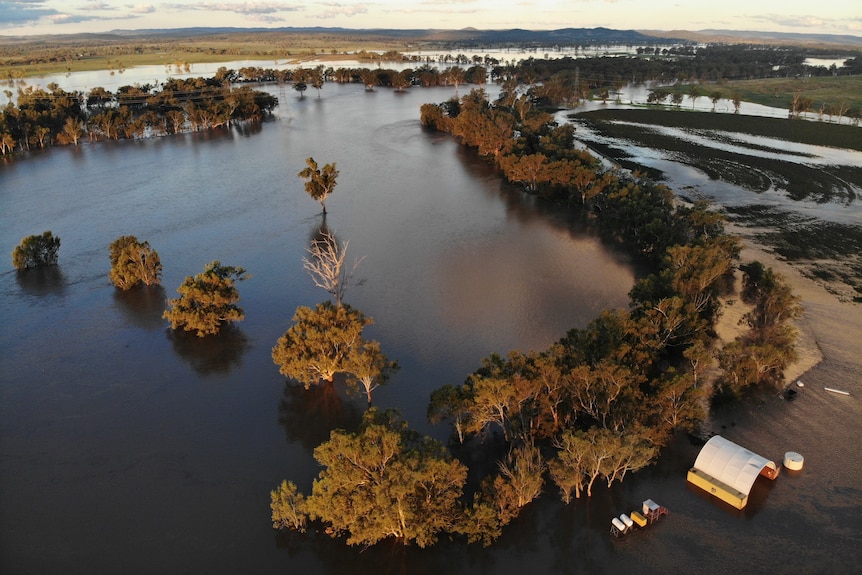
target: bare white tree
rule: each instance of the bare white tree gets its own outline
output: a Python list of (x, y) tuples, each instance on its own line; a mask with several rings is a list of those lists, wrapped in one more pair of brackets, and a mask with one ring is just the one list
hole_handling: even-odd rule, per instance
[(316, 286), (323, 288), (335, 298), (337, 307), (342, 307), (344, 295), (349, 288), (362, 285), (365, 280), (355, 278), (355, 272), (364, 257), (355, 262), (349, 270), (344, 265), (346, 258), (349, 240), (340, 245), (334, 235), (327, 230), (322, 229), (318, 237), (313, 240), (307, 250), (311, 257), (303, 259), (304, 268), (308, 271)]

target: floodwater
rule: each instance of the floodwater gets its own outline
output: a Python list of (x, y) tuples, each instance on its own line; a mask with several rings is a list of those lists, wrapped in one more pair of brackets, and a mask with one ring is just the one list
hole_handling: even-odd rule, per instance
[[(774, 185), (767, 190), (756, 193), (730, 182), (706, 177), (704, 172), (689, 164), (675, 152), (647, 147), (640, 143), (599, 133), (572, 115), (570, 111), (556, 113), (558, 122), (572, 122), (576, 127), (576, 139), (595, 141), (620, 150), (637, 163), (660, 171), (663, 175), (663, 182), (672, 189), (690, 196), (703, 198), (722, 206), (766, 206), (820, 220), (855, 225), (862, 224), (862, 190), (856, 182), (846, 181), (847, 192), (833, 193), (826, 201), (814, 194), (804, 200), (792, 200), (784, 190)], [(617, 122), (634, 126), (698, 146), (737, 154), (743, 163), (747, 157), (764, 158), (790, 163), (796, 163), (815, 168), (826, 166), (845, 166), (851, 168), (862, 165), (862, 152), (850, 149), (813, 145), (738, 132), (719, 130), (694, 130), (626, 122)], [(753, 104), (743, 114), (772, 117), (780, 116), (778, 108), (770, 108), (763, 114)], [(630, 105), (611, 103), (604, 105), (593, 102), (577, 109), (578, 112), (611, 107), (626, 108)], [(589, 146), (579, 141), (579, 146)]]
[[(576, 216), (542, 204), (505, 185), (489, 166), (445, 136), (424, 131), (418, 123), (419, 105), (452, 97), (452, 89), (366, 92), (359, 86), (326, 85), (319, 98), (272, 87), (281, 102), (276, 120), (252, 127), (134, 142), (98, 143), (37, 153), (0, 165), (0, 243), (10, 252), (22, 237), (49, 229), (62, 239), (59, 267), (19, 274), (7, 263), (0, 279), (0, 567), (2, 573), (453, 573), (730, 573), (771, 571), (788, 557), (801, 572), (849, 572), (858, 566), (862, 549), (859, 380), (852, 352), (823, 367), (817, 383), (854, 391), (849, 399), (812, 391), (791, 404), (771, 398), (717, 415), (715, 430), (778, 462), (786, 449), (806, 456), (806, 470), (756, 487), (748, 510), (739, 514), (686, 487), (684, 476), (698, 450), (681, 437), (657, 465), (592, 498), (563, 507), (551, 486), (489, 549), (445, 541), (427, 551), (385, 544), (363, 551), (320, 536), (277, 537), (269, 522), (269, 491), (285, 478), (308, 492), (318, 471), (311, 452), (334, 428), (354, 426), (365, 407), (363, 398), (346, 396), (343, 388), (305, 390), (287, 384), (270, 359), (271, 347), (289, 326), (294, 309), (327, 299), (301, 268), (305, 248), (324, 220), (297, 177), (306, 157), (337, 164), (340, 174), (325, 223), (349, 248), (348, 260), (363, 258), (358, 271), (366, 284), (349, 291), (345, 300), (376, 320), (368, 331), (402, 368), (387, 386), (374, 392), (375, 406), (397, 408), (418, 431), (445, 439), (449, 430), (424, 421), (430, 390), (462, 381), (488, 353), (544, 348), (572, 327), (582, 327), (603, 309), (625, 305), (635, 274), (627, 257), (603, 245)], [(202, 340), (169, 333), (160, 313), (183, 279), (214, 259), (246, 268), (252, 277), (238, 286), (247, 318), (221, 337)], [(151, 242), (164, 263), (163, 289), (120, 293), (108, 283), (108, 243), (126, 233)], [(608, 536), (609, 517), (632, 510), (648, 497), (671, 508), (670, 518), (621, 542)]]

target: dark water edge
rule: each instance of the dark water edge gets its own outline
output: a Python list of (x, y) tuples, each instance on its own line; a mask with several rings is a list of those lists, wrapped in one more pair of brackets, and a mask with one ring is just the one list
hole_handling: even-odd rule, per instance
[[(269, 351), (297, 306), (324, 300), (301, 269), (304, 245), (321, 221), (294, 179), (307, 155), (339, 161), (343, 186), (331, 199), (328, 224), (362, 256), (367, 284), (347, 298), (376, 319), (372, 334), (403, 367), (396, 381), (375, 395), (376, 405), (398, 407), (418, 430), (445, 439), (448, 431), (422, 421), (429, 391), (444, 383), (460, 383), (488, 352), (538, 348), (597, 315), (604, 306), (624, 305), (633, 276), (627, 257), (607, 249), (565, 214), (551, 213), (502, 185), (491, 169), (447, 139), (424, 133), (415, 120), (421, 101), (443, 101), (449, 94), (422, 94), (396, 108), (379, 93), (356, 103), (356, 94), (334, 89), (319, 102), (288, 103), (281, 119), (255, 132), (55, 151), (0, 169), (0, 236), (4, 245), (18, 243), (22, 230), (52, 228), (63, 240), (59, 265), (40, 278), (7, 270), (0, 275), (0, 565), (2, 573), (234, 573), (238, 572), (371, 573), (740, 573), (773, 571), (790, 556), (799, 573), (850, 573), (860, 564), (862, 488), (862, 417), (857, 349), (838, 338), (823, 345), (841, 350), (805, 376), (807, 390), (793, 403), (768, 394), (718, 412), (707, 428), (777, 461), (790, 449), (806, 456), (805, 470), (756, 485), (749, 508), (740, 514), (686, 486), (685, 475), (699, 448), (680, 436), (656, 465), (587, 500), (563, 507), (550, 487), (489, 549), (445, 541), (427, 550), (384, 544), (362, 551), (321, 536), (278, 536), (269, 524), (268, 492), (286, 477), (308, 492), (317, 469), (310, 452), (335, 427), (351, 427), (361, 414), (365, 400), (346, 396), (342, 386), (308, 392), (286, 384), (272, 364)], [(159, 301), (172, 295), (183, 278), (214, 258), (248, 268), (253, 277), (240, 286), (248, 318), (210, 346), (170, 334), (159, 320)], [(166, 266), (163, 291), (118, 294), (107, 281), (107, 243), (121, 233), (134, 233), (154, 245)], [(634, 509), (647, 497), (669, 507), (671, 515), (647, 530), (617, 542), (608, 535), (609, 517)], [(848, 400), (822, 392), (823, 385), (853, 390)]]

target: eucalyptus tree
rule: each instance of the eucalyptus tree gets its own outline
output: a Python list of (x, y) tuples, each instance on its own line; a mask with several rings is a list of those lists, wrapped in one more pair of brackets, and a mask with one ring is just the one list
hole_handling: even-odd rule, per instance
[(41, 267), (56, 264), (58, 259), (58, 253), (60, 246), (60, 238), (53, 236), (52, 231), (46, 231), (39, 235), (33, 235), (23, 238), (20, 244), (13, 249), (12, 256), (12, 261), (15, 268), (19, 270), (30, 268)]
[(109, 275), (111, 282), (120, 289), (127, 290), (142, 283), (148, 286), (159, 284), (162, 267), (158, 253), (150, 247), (148, 242), (139, 242), (135, 236), (121, 236), (109, 245), (111, 268)]
[(305, 190), (313, 199), (321, 204), (324, 216), (327, 213), (326, 208), (326, 200), (334, 190), (337, 183), (337, 178), (339, 174), (335, 163), (325, 164), (321, 169), (317, 163), (311, 156), (306, 159), (306, 167), (298, 173), (299, 177), (305, 180)]
[(397, 362), (391, 361), (382, 353), (379, 341), (364, 341), (354, 348), (348, 356), (344, 367), (347, 374), (347, 384), (352, 388), (362, 388), (366, 395), (368, 406), (372, 405), (372, 391), (386, 383), (394, 372), (399, 369)]
[(349, 371), (351, 354), (355, 353), (365, 343), (362, 337), (362, 330), (374, 321), (348, 305), (336, 306), (328, 301), (319, 304), (313, 309), (303, 306), (298, 307), (293, 318), (294, 323), (278, 340), (272, 351), (272, 359), (279, 368), (280, 373), (303, 384), (307, 388), (322, 381), (332, 382), (337, 373)]
[(291, 483), (284, 483), (271, 494), (273, 526), (303, 529), (306, 518), (321, 521), (333, 537), (344, 536), (349, 545), (369, 546), (390, 538), (405, 544), (413, 543), (423, 548), (435, 543), (441, 534), (457, 533), (464, 529), (464, 509), (460, 502), (467, 477), (467, 468), (452, 457), (444, 446), (435, 440), (415, 433), (388, 413), (380, 414), (372, 408), (366, 415), (361, 431), (354, 433), (334, 429), (328, 441), (314, 449), (314, 457), (323, 468), (313, 485), (311, 496), (302, 497)]
[(514, 514), (541, 494), (544, 482), (543, 476), (546, 466), (539, 449), (531, 444), (523, 444), (510, 450), (506, 458), (498, 462), (499, 474), (495, 480), (495, 490), (499, 503), (505, 501), (512, 509)]
[(162, 316), (171, 322), (172, 329), (182, 329), (195, 332), (198, 337), (217, 334), (223, 325), (243, 320), (245, 316), (243, 311), (237, 304), (240, 298), (235, 282), (245, 279), (246, 270), (240, 267), (224, 266), (217, 260), (206, 265), (204, 272), (193, 276), (187, 276), (178, 289), (181, 297), (167, 301), (170, 307)]
[(697, 84), (691, 83), (688, 88), (687, 94), (692, 104), (692, 109), (694, 109), (696, 101), (702, 94), (700, 89)]
[(618, 432), (600, 427), (591, 427), (587, 431), (571, 430), (564, 432), (556, 444), (559, 453), (549, 463), (551, 477), (560, 489), (563, 501), (567, 503), (571, 500), (572, 491), (577, 499), (585, 492), (588, 498), (592, 496), (592, 489), (597, 479), (604, 478), (609, 488), (615, 481), (622, 481), (628, 472), (638, 470), (650, 464), (658, 454), (658, 448), (648, 441), (648, 434), (643, 433), (637, 428), (630, 431)]

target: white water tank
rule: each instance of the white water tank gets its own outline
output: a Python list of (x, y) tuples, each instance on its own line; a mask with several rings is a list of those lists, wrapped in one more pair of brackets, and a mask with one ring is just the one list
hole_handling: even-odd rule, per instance
[(786, 452), (785, 454), (783, 463), (786, 468), (790, 470), (801, 470), (803, 467), (804, 459), (802, 455), (796, 452)]
[(634, 521), (626, 514), (621, 514), (619, 518), (626, 526), (626, 528), (630, 528), (634, 525)]
[(627, 529), (624, 523), (618, 518), (614, 517), (612, 520), (612, 525), (618, 529), (621, 533), (624, 533)]

